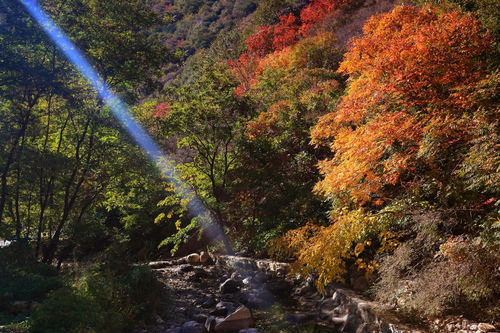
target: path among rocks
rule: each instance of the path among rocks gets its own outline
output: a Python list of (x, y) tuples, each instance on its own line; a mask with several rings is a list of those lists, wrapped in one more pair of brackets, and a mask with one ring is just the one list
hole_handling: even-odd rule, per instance
[[(211, 257), (203, 253), (201, 255), (195, 254), (176, 260), (155, 262), (149, 264), (169, 294), (168, 308), (162, 315), (156, 318), (157, 324), (135, 333), (321, 333), (325, 332), (352, 333), (370, 333), (374, 332), (389, 333), (422, 333), (430, 330), (412, 328), (402, 324), (392, 310), (381, 304), (370, 301), (342, 286), (328, 286), (321, 295), (316, 291), (313, 278), (306, 279), (292, 278), (287, 273), (288, 265), (271, 261), (232, 256), (223, 256)], [(452, 325), (448, 322), (430, 325), (434, 331), (467, 333), (472, 332), (494, 332), (495, 328), (483, 323), (478, 325), (460, 319), (460, 325)]]

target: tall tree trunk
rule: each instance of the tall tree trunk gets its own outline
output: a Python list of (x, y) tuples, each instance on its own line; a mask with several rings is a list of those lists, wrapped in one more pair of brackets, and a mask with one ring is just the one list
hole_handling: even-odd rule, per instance
[(8, 175), (10, 171), (11, 167), (15, 160), (15, 156), (20, 139), (24, 136), (28, 125), (29, 116), (30, 112), (29, 111), (22, 121), (21, 127), (16, 134), (14, 139), (6, 161), (1, 174), (0, 179), (0, 225), (3, 221), (3, 216), (8, 195)]

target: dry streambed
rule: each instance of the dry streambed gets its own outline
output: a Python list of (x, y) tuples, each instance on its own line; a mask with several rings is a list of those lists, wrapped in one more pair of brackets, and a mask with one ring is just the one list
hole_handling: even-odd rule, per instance
[(157, 324), (142, 330), (136, 330), (137, 333), (203, 333), (210, 332), (223, 333), (227, 332), (250, 333), (301, 333), (344, 332), (348, 333), (379, 332), (458, 332), (462, 333), (477, 332), (494, 332), (495, 328), (486, 324), (476, 324), (461, 319), (457, 324), (448, 322), (435, 323), (426, 329), (417, 329), (402, 324), (392, 310), (385, 306), (365, 299), (352, 291), (341, 286), (329, 286), (323, 294), (319, 294), (314, 287), (313, 278), (305, 279), (293, 278), (287, 275), (289, 265), (272, 261), (233, 256), (210, 256), (205, 253), (189, 255), (177, 260), (154, 262), (149, 264), (169, 292), (169, 306), (163, 315), (156, 317)]

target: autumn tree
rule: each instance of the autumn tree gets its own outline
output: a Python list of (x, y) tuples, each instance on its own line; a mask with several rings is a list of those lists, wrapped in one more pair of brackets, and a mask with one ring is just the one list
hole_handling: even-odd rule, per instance
[(372, 199), (385, 200), (384, 187), (415, 179), (416, 167), (424, 167), (444, 175), (444, 169), (455, 163), (453, 150), (470, 139), (469, 109), (465, 108), (469, 93), (486, 74), (485, 54), (491, 49), (492, 39), (473, 16), (459, 11), (452, 11), (440, 14), (437, 9), (400, 6), (390, 13), (373, 17), (364, 27), (364, 36), (354, 41), (339, 70), (352, 77), (348, 92), (334, 112), (322, 117), (312, 133), (313, 142), (317, 144), (331, 143), (335, 157), (321, 162), (320, 168), (325, 177), (317, 186), (318, 191), (327, 195), (334, 195), (344, 192), (349, 193), (356, 201), (367, 202)]

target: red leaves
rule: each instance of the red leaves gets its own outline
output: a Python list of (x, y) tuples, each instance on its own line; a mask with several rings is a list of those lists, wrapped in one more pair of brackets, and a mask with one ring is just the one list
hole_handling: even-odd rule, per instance
[(163, 102), (158, 104), (155, 109), (156, 109), (155, 113), (153, 114), (153, 118), (163, 118), (167, 117), (170, 111), (171, 107), (168, 103)]

